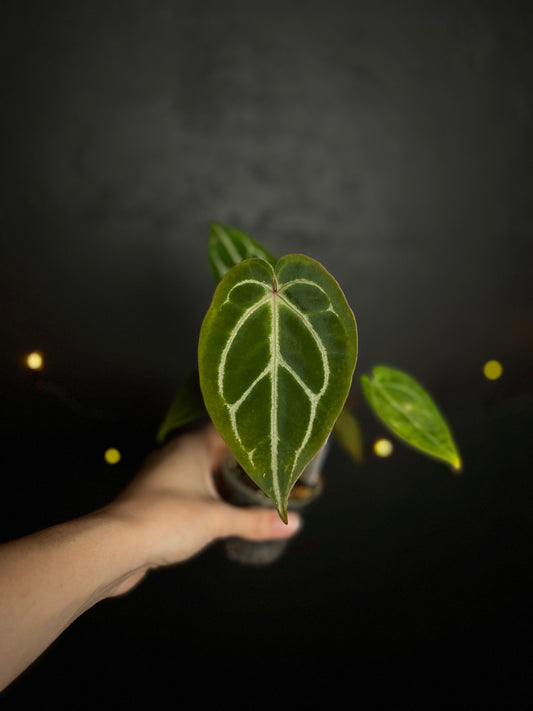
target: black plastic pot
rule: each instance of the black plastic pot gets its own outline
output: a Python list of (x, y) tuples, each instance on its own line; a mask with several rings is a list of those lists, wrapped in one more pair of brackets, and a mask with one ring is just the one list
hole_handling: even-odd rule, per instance
[[(222, 497), (229, 503), (239, 506), (256, 506), (273, 508), (273, 503), (261, 490), (254, 485), (232, 455), (229, 452), (224, 461), (217, 479), (217, 486)], [(272, 564), (281, 557), (293, 539), (271, 540), (258, 542), (245, 540), (240, 538), (227, 538), (223, 544), (227, 557), (232, 561), (246, 565), (260, 566)], [(300, 512), (316, 500), (323, 490), (323, 483), (320, 471), (325, 455), (326, 444), (305, 469), (303, 475), (293, 488), (288, 503), (288, 509)]]

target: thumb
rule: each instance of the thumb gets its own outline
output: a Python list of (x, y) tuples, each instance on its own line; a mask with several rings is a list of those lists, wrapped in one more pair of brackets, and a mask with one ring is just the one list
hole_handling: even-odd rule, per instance
[(275, 510), (255, 507), (241, 508), (225, 504), (219, 512), (220, 516), (219, 537), (236, 536), (250, 540), (259, 541), (263, 540), (284, 539), (293, 536), (301, 527), (301, 518), (296, 512), (289, 512), (287, 525), (283, 522)]

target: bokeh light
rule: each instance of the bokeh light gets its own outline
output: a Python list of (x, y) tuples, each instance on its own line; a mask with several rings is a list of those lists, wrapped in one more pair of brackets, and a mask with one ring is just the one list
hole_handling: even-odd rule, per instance
[(384, 458), (388, 457), (392, 454), (393, 450), (393, 444), (389, 439), (385, 438), (380, 438), (374, 443), (373, 448), (375, 454), (379, 457)]
[(119, 450), (113, 447), (112, 447), (105, 450), (104, 457), (105, 461), (109, 464), (117, 464), (121, 459), (121, 454)]
[(489, 380), (497, 380), (502, 376), (503, 372), (503, 366), (499, 361), (495, 360), (489, 360), (484, 364), (483, 369), (483, 373), (485, 377)]
[(27, 367), (33, 370), (40, 370), (43, 365), (43, 358), (41, 352), (36, 351), (29, 353), (26, 357), (26, 363)]

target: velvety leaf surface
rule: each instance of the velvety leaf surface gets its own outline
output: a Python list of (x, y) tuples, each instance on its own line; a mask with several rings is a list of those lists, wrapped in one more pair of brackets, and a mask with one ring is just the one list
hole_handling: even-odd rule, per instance
[(428, 455), (444, 461), (457, 470), (461, 469), (461, 460), (447, 423), (429, 393), (411, 376), (401, 371), (384, 366), (376, 366), (373, 370), (371, 379), (362, 375), (361, 380), (364, 393), (373, 410), (388, 428), (400, 439)]
[(211, 224), (208, 247), (209, 262), (217, 284), (227, 272), (231, 268), (243, 260), (256, 257), (264, 259), (274, 266), (277, 261), (268, 251), (252, 238), (239, 230), (216, 223)]
[(304, 468), (325, 441), (341, 410), (349, 390), (357, 356), (357, 337), (355, 319), (337, 283), (319, 263), (302, 255), (287, 255), (273, 266), (261, 259), (247, 260), (232, 268), (220, 282), (202, 326), (199, 343), (199, 363), (200, 383), (207, 409), (214, 423), (238, 461), (252, 479), (274, 502), (282, 518), (286, 520), (287, 499), (292, 487)]

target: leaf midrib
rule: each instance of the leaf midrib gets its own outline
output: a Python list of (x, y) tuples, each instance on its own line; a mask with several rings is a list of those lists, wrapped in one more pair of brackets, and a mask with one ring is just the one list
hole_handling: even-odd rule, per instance
[[(229, 302), (231, 291), (246, 283), (255, 283), (264, 287), (265, 293), (255, 304), (249, 306), (234, 325), (222, 352), (219, 364), (219, 394), (226, 404), (235, 438), (243, 445), (237, 425), (237, 412), (242, 404), (262, 379), (270, 375), (271, 399), (270, 424), (272, 483), (276, 498), (281, 499), (279, 461), (279, 425), (277, 414), (279, 403), (279, 372), (282, 367), (293, 377), (308, 399), (310, 404), (309, 422), (299, 447), (295, 452), (291, 472), (291, 477), (296, 469), (301, 455), (311, 436), (318, 405), (328, 388), (330, 377), (329, 359), (326, 347), (320, 335), (315, 329), (308, 316), (282, 294), (293, 284), (304, 283), (320, 290), (329, 299), (329, 307), (323, 311), (330, 311), (338, 317), (327, 292), (316, 282), (305, 279), (296, 279), (277, 287), (276, 276), (273, 269), (273, 283), (255, 279), (245, 280), (234, 285), (227, 295), (225, 303)], [(231, 403), (224, 396), (224, 379), (227, 356), (238, 334), (249, 318), (265, 305), (270, 305), (272, 323), (271, 325), (269, 363), (246, 389), (238, 399)], [(318, 392), (314, 392), (291, 365), (281, 355), (280, 326), (280, 310), (282, 306), (292, 311), (308, 331), (319, 349), (324, 372), (323, 383)], [(252, 463), (254, 449), (246, 454)]]
[(271, 294), (272, 332), (270, 342), (270, 365), (271, 371), (270, 375), (271, 385), (271, 410), (270, 415), (271, 437), (271, 467), (274, 474), (273, 481), (276, 498), (280, 498), (280, 489), (278, 463), (278, 453), (279, 438), (278, 419), (276, 415), (278, 406), (278, 371), (280, 356), (279, 327), (279, 313), (278, 294), (273, 290)]

